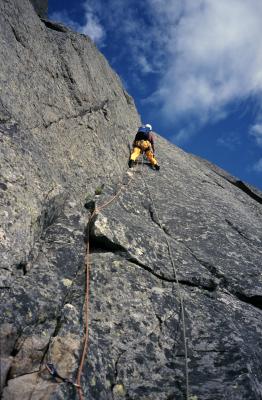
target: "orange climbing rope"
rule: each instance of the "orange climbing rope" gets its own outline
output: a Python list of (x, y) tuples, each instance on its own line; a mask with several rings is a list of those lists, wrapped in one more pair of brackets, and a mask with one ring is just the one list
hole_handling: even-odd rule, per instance
[[(77, 376), (77, 383), (78, 387), (77, 387), (79, 398), (81, 400), (83, 400), (83, 390), (81, 384), (81, 379), (85, 358), (87, 353), (89, 334), (89, 301), (90, 295), (89, 297), (90, 269), (90, 254), (89, 237), (88, 237), (87, 241), (86, 250), (85, 260), (86, 272), (85, 270), (86, 276), (86, 283), (85, 302), (84, 300), (85, 308), (85, 332), (84, 345), (83, 349), (80, 363)], [(94, 214), (94, 212), (93, 212), (89, 220), (89, 224)], [(88, 231), (88, 236), (89, 236), (89, 232)]]
[(133, 179), (135, 175), (131, 175), (130, 179), (128, 180), (127, 184), (122, 183), (119, 189), (113, 197), (109, 200), (103, 204), (99, 207), (95, 208), (91, 214), (88, 221), (88, 233), (86, 245), (85, 262), (85, 268), (86, 278), (85, 287), (86, 285), (85, 292), (85, 301), (84, 299), (85, 314), (84, 318), (85, 320), (85, 324), (84, 343), (81, 357), (77, 375), (77, 384), (76, 386), (78, 391), (78, 395), (80, 400), (84, 400), (83, 394), (83, 390), (81, 384), (81, 379), (83, 371), (85, 361), (88, 349), (89, 339), (89, 323), (90, 317), (89, 313), (90, 293), (90, 268), (91, 262), (89, 233), (90, 235), (90, 226), (93, 219), (100, 212), (118, 198), (123, 188), (125, 187), (127, 188)]

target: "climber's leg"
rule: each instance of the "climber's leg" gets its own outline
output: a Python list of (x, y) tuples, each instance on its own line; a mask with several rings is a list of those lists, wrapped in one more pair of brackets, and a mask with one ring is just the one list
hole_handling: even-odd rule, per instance
[(152, 166), (154, 166), (158, 165), (158, 163), (151, 149), (150, 149), (145, 152), (147, 153), (145, 153), (147, 158), (150, 162)]
[(130, 160), (135, 161), (136, 161), (136, 160), (139, 156), (141, 153), (141, 149), (137, 147), (134, 147), (132, 153), (130, 157)]

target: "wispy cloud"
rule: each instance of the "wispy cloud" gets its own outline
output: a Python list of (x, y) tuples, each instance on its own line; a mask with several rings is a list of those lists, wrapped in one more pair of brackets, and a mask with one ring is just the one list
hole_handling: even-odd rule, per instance
[(62, 10), (61, 11), (55, 12), (54, 12), (50, 15), (49, 16), (50, 20), (57, 21), (55, 22), (60, 22), (65, 25), (68, 26), (74, 30), (78, 31), (80, 26), (80, 25), (70, 18), (67, 12), (68, 11)]
[(87, 14), (86, 17), (86, 21), (85, 25), (81, 28), (81, 32), (84, 34), (89, 36), (93, 41), (97, 43), (101, 43), (104, 37), (104, 33), (103, 29), (99, 23), (97, 21), (91, 14)]
[(149, 73), (154, 72), (154, 70), (152, 66), (146, 57), (142, 54), (138, 54), (137, 58), (136, 58), (138, 66), (141, 70), (142, 72), (146, 74)]
[(262, 173), (262, 158), (261, 158), (254, 164), (252, 169), (257, 172)]
[(155, 28), (157, 19), (157, 15), (151, 15), (152, 7), (145, 2), (134, 2), (134, 0), (125, 0), (124, 5), (122, 0), (110, 0), (105, 7), (105, 0), (89, 0), (86, 4), (86, 9), (91, 9), (93, 13), (103, 25), (104, 29), (108, 33), (107, 37), (118, 47), (122, 46), (118, 57), (114, 58), (116, 63), (122, 62), (121, 57), (126, 60), (130, 60), (129, 68), (139, 76), (151, 73), (160, 73), (164, 58), (162, 42), (165, 36), (159, 34), (159, 30)]
[(180, 129), (177, 133), (170, 137), (171, 142), (176, 144), (178, 145), (182, 145), (187, 142), (187, 141), (192, 135), (194, 133), (194, 129), (191, 127), (186, 126), (188, 127)]
[(259, 146), (262, 146), (262, 123), (257, 123), (252, 126), (250, 130), (250, 134), (254, 137), (255, 137), (256, 141)]
[(70, 27), (74, 30), (78, 32), (89, 36), (92, 40), (98, 44), (102, 45), (103, 41), (105, 37), (105, 33), (104, 29), (99, 21), (99, 20), (91, 8), (91, 7), (84, 4), (84, 23), (80, 24), (70, 17), (67, 11), (63, 10), (59, 12), (55, 12), (50, 15), (50, 19), (61, 22), (66, 25)]
[(232, 151), (236, 150), (241, 144), (241, 141), (239, 135), (235, 132), (229, 132), (231, 133), (224, 134), (220, 136), (217, 140), (217, 144), (226, 148)]
[(171, 122), (185, 114), (189, 114), (202, 122), (226, 115), (226, 106), (233, 101), (246, 98), (251, 95), (261, 95), (262, 89), (262, 43), (259, 39), (262, 35), (262, 4), (260, 0), (222, 0), (218, 1), (208, 0), (168, 0), (164, 8), (162, 0), (148, 0), (148, 2), (158, 15), (161, 22), (161, 31), (168, 38), (165, 44), (165, 51), (168, 61), (167, 68), (153, 97), (154, 101), (160, 104), (164, 114)]
[[(114, 47), (112, 62), (115, 67), (123, 64), (129, 77), (136, 73), (137, 79), (145, 80), (147, 74), (155, 74), (155, 83), (145, 93), (151, 92), (147, 99), (168, 124), (179, 121), (185, 117), (193, 122), (194, 128), (185, 129), (184, 134), (186, 138), (193, 134), (198, 126), (207, 122), (220, 120), (226, 117), (230, 111), (229, 105), (234, 102), (244, 100), (250, 97), (262, 99), (262, 23), (262, 0), (164, 0), (145, 0), (141, 2), (130, 0), (125, 0), (124, 5), (122, 0), (111, 0), (105, 4), (104, 0), (85, 0), (83, 3), (86, 21), (80, 26), (64, 13), (60, 13), (61, 20), (83, 33), (87, 34), (99, 45), (113, 43)], [(183, 132), (178, 134), (182, 141)], [(255, 140), (260, 141), (258, 132)]]

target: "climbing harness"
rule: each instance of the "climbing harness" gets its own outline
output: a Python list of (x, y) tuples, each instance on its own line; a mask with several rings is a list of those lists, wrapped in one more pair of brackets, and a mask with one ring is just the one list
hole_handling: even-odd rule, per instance
[(177, 271), (172, 253), (170, 242), (166, 232), (162, 223), (160, 219), (156, 208), (155, 203), (148, 186), (146, 179), (144, 178), (143, 169), (144, 160), (142, 158), (141, 171), (141, 176), (145, 187), (147, 191), (156, 215), (159, 227), (163, 230), (168, 249), (168, 252), (173, 270), (180, 302), (181, 312), (182, 325), (183, 333), (184, 351), (185, 359), (185, 370), (186, 392), (186, 400), (189, 400), (189, 382), (188, 361), (188, 357), (187, 342), (188, 340), (186, 336), (185, 310), (184, 301), (181, 291), (181, 289), (177, 274)]
[(151, 149), (151, 145), (149, 141), (150, 140), (138, 140), (134, 142), (135, 147), (137, 147), (141, 149), (141, 150), (145, 152)]

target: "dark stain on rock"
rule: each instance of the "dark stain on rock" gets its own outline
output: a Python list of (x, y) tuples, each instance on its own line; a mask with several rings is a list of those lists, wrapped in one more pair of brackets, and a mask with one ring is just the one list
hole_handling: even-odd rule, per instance
[(16, 265), (17, 270), (22, 270), (24, 276), (25, 275), (27, 274), (27, 263), (23, 261)]

